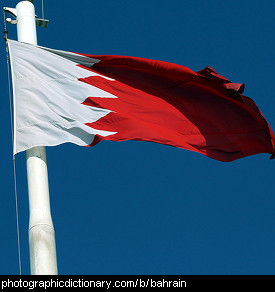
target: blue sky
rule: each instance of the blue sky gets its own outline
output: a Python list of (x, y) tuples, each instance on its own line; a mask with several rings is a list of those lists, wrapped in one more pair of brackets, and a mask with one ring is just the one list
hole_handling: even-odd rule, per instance
[[(132, 141), (126, 142), (113, 142), (103, 141), (93, 148), (89, 148), (68, 144), (47, 148), (49, 178), (52, 214), (56, 234), (57, 254), (59, 274), (122, 274), (184, 274), (188, 275), (233, 274), (274, 274), (275, 264), (275, 213), (274, 178), (275, 162), (270, 160), (268, 154), (260, 154), (228, 163), (219, 162), (196, 153), (153, 143)], [(169, 1), (142, 0), (68, 1), (44, 0), (45, 17), (50, 20), (48, 29), (38, 28), (38, 44), (56, 49), (92, 54), (110, 54), (134, 56), (161, 60), (180, 64), (197, 71), (209, 65), (232, 82), (245, 83), (245, 94), (254, 100), (274, 131), (275, 128), (273, 81), (275, 43), (274, 38), (275, 21), (274, 16), (275, 2), (270, 0), (258, 1), (177, 0)], [(2, 144), (2, 155), (0, 171), (2, 188), (0, 209), (1, 217), (0, 274), (19, 274), (17, 244), (11, 136), (5, 44), (2, 40), (0, 55), (2, 97), (0, 111)], [(26, 178), (25, 153), (16, 155), (17, 184), (20, 231), (22, 274), (30, 274), (28, 247), (28, 198)], [(9, 38), (16, 39), (16, 27), (8, 24)], [(2, 0), (2, 6), (16, 7), (17, 0)], [(34, 0), (37, 15), (41, 17), (41, 1)]]

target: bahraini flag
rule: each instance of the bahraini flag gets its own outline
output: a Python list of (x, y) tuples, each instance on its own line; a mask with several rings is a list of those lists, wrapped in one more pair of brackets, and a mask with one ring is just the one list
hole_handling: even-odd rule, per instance
[(36, 146), (53, 146), (68, 142), (84, 146), (92, 146), (103, 140), (121, 141), (130, 140), (150, 141), (194, 151), (220, 161), (229, 161), (260, 153), (274, 154), (275, 139), (272, 130), (252, 99), (243, 95), (244, 85), (231, 82), (214, 71), (210, 66), (196, 73), (187, 67), (166, 62), (134, 57), (103, 55), (88, 55), (56, 50), (15, 41), (9, 39), (8, 43), (11, 60), (14, 100), (14, 154)]

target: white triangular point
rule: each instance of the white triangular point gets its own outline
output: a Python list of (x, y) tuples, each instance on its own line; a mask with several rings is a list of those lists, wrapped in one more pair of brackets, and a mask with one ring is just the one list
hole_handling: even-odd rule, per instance
[(117, 98), (117, 97), (103, 90), (84, 82), (80, 82), (78, 78), (95, 77), (101, 77), (111, 81), (112, 79), (85, 69), (77, 65), (80, 64), (85, 64), (90, 66), (99, 61), (77, 54), (35, 46), (15, 41), (9, 40), (9, 46), (13, 79), (15, 122), (15, 142), (14, 154), (25, 150), (35, 146), (53, 146), (67, 142), (71, 142), (80, 145), (88, 145), (92, 143), (95, 135), (97, 134), (105, 137), (117, 133), (106, 131), (98, 130), (84, 124), (87, 123), (92, 123), (100, 119), (110, 113), (110, 110), (88, 106), (81, 104), (89, 97), (112, 98)]

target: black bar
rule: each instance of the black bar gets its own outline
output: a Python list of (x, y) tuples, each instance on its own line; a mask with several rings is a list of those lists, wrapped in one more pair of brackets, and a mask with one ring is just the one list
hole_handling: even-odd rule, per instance
[(0, 275), (0, 290), (5, 291), (12, 289), (24, 289), (24, 291), (47, 291), (53, 288), (80, 289), (95, 289), (95, 288), (106, 291), (116, 290), (119, 291), (124, 288), (131, 289), (161, 289), (165, 288), (182, 290), (187, 289), (203, 289), (211, 289), (215, 288), (222, 289), (234, 289), (238, 288), (253, 289), (266, 289), (270, 290), (275, 288), (275, 276), (271, 275), (76, 275), (38, 276), (32, 276)]

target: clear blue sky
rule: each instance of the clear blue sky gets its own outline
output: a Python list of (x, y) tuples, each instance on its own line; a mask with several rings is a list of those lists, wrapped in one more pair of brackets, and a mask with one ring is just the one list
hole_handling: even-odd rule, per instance
[[(228, 163), (219, 162), (199, 154), (167, 146), (145, 142), (109, 142), (105, 141), (92, 148), (81, 147), (70, 144), (47, 148), (52, 215), (56, 234), (58, 266), (60, 274), (204, 274), (274, 274), (275, 252), (275, 200), (274, 191), (275, 161), (269, 161), (269, 154), (260, 154)], [(259, 1), (253, 0), (232, 1), (204, 0), (178, 0), (168, 1), (144, 0), (66, 1), (44, 0), (45, 15), (50, 21), (48, 29), (38, 28), (38, 44), (52, 48), (90, 54), (110, 54), (134, 56), (162, 60), (183, 65), (197, 71), (209, 65), (233, 82), (246, 83), (245, 94), (254, 100), (271, 126), (275, 130), (274, 70), (275, 64), (274, 58), (275, 2), (270, 0)], [(18, 263), (9, 103), (5, 48), (5, 43), (2, 39), (0, 55), (1, 104), (0, 108), (2, 157), (0, 171), (1, 175), (0, 232), (1, 236), (0, 253), (0, 274), (19, 274)], [(28, 197), (26, 179), (25, 154), (20, 152), (16, 157), (22, 271), (24, 275), (30, 273), (28, 248)], [(16, 27), (8, 24), (9, 38), (16, 39)], [(15, 7), (17, 0), (1, 0), (2, 6)], [(37, 15), (41, 17), (41, 1), (34, 0)]]

